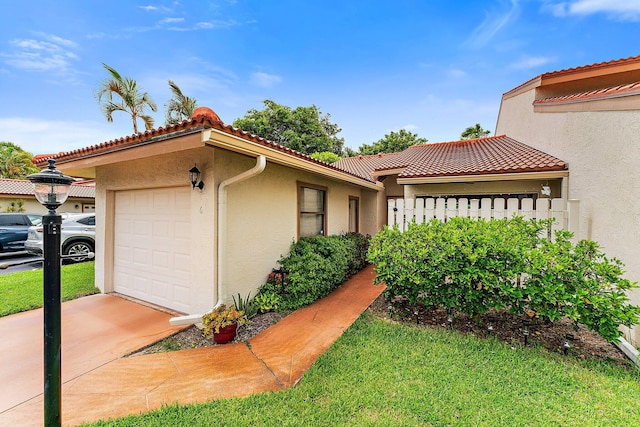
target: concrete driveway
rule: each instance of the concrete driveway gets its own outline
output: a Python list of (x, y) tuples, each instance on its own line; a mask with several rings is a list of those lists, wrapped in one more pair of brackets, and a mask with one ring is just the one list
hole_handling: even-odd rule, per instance
[[(180, 330), (185, 327), (173, 327), (168, 323), (172, 315), (111, 295), (97, 294), (62, 303), (62, 380), (63, 384), (140, 348), (153, 343)], [(43, 309), (39, 309), (0, 318), (0, 414), (16, 406), (33, 399), (43, 394), (44, 381), (43, 356)]]

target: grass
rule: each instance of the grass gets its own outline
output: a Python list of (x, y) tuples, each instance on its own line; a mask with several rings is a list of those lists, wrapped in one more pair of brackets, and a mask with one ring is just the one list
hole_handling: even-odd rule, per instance
[(366, 313), (311, 367), (297, 387), (284, 391), (191, 405), (170, 405), (146, 414), (90, 424), (97, 426), (208, 426), (213, 425), (312, 426), (554, 426), (558, 425), (603, 426), (640, 425), (640, 371), (607, 363), (572, 359), (537, 348), (512, 347), (496, 340), (485, 340), (451, 331), (387, 322)]
[[(43, 269), (25, 271), (0, 275), (0, 316), (4, 316), (41, 307), (43, 303)], [(74, 264), (63, 265), (61, 273), (61, 296), (63, 301), (69, 300), (99, 292), (94, 283), (94, 261)]]

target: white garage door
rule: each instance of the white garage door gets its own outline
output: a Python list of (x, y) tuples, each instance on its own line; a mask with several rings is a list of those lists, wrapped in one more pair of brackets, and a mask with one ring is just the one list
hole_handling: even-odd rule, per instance
[(149, 190), (123, 191), (117, 192), (115, 196), (114, 277), (114, 291), (179, 311), (187, 313), (192, 305), (192, 299), (190, 285), (190, 239), (191, 235), (190, 216), (190, 193), (188, 188), (166, 188)]

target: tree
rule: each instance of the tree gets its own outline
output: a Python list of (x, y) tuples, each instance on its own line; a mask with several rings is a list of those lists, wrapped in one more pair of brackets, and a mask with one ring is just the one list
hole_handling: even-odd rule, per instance
[(364, 144), (359, 147), (358, 154), (365, 155), (371, 155), (381, 153), (387, 153), (400, 152), (413, 145), (418, 145), (425, 144), (429, 141), (425, 138), (419, 137), (418, 135), (404, 129), (400, 129), (398, 132), (392, 131), (381, 139), (371, 145)]
[[(102, 111), (108, 122), (113, 122), (113, 112), (120, 111), (130, 114), (133, 124), (134, 133), (138, 133), (137, 119), (142, 119), (145, 125), (145, 129), (148, 130), (152, 128), (154, 124), (154, 118), (144, 113), (148, 106), (154, 113), (158, 110), (155, 103), (147, 92), (141, 93), (138, 89), (136, 81), (126, 77), (122, 78), (116, 70), (104, 63), (104, 67), (112, 77), (103, 81), (96, 93), (97, 100), (101, 105)], [(103, 95), (105, 99), (103, 103)]]
[(341, 159), (342, 158), (338, 155), (334, 153), (330, 152), (315, 152), (317, 153), (313, 153), (309, 156), (314, 159), (322, 161), (326, 163), (334, 163)]
[(478, 123), (473, 126), (468, 127), (462, 132), (461, 136), (461, 140), (482, 138), (488, 136), (492, 131), (483, 129), (481, 125)]
[(191, 98), (184, 95), (178, 86), (172, 80), (168, 80), (169, 86), (174, 96), (165, 104), (166, 111), (165, 116), (167, 125), (173, 124), (191, 118), (193, 113), (197, 106), (197, 102), (195, 98)]
[(300, 106), (293, 109), (270, 100), (264, 100), (265, 109), (261, 110), (252, 109), (247, 112), (243, 118), (238, 118), (233, 122), (233, 126), (252, 133), (303, 153), (310, 154), (318, 152), (331, 152), (339, 155), (343, 152), (344, 139), (336, 136), (341, 130), (336, 124), (331, 123), (329, 114), (322, 115), (319, 109), (314, 105), (307, 107)]
[(24, 179), (30, 174), (39, 172), (39, 170), (32, 162), (33, 155), (30, 153), (25, 151), (17, 145), (11, 142), (2, 141), (0, 144), (0, 175), (2, 178), (13, 179)]

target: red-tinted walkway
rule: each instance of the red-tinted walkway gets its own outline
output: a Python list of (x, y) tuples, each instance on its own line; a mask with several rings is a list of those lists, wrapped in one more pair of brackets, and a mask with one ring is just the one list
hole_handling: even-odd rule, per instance
[[(145, 412), (159, 407), (163, 404), (179, 403), (184, 404), (284, 389), (296, 384), (307, 370), (383, 291), (384, 286), (373, 286), (373, 267), (368, 267), (325, 298), (308, 307), (298, 310), (249, 341), (249, 345), (242, 343), (115, 359), (83, 374), (65, 377), (62, 400), (63, 425), (73, 425), (84, 422)], [(0, 414), (0, 425), (42, 426), (43, 412), (43, 398), (41, 394)], [(63, 372), (69, 363), (67, 352), (63, 356)], [(20, 389), (20, 378), (14, 377), (14, 384)], [(4, 371), (0, 375), (0, 383), (5, 382)], [(80, 352), (75, 363), (81, 363), (82, 357)]]

